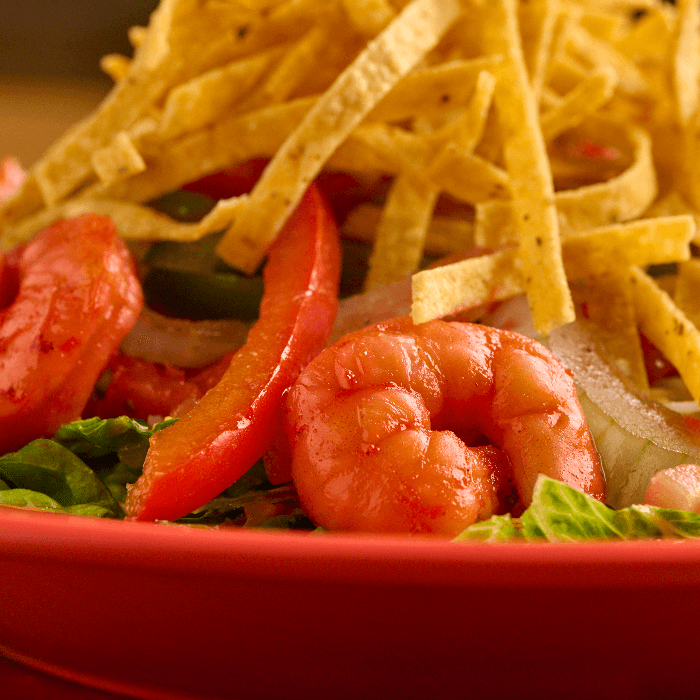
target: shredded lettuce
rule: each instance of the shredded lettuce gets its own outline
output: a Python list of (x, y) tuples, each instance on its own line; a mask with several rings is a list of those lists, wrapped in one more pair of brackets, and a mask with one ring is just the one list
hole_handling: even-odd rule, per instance
[(531, 505), (519, 518), (512, 518), (508, 515), (498, 515), (468, 527), (454, 541), (477, 541), (500, 542), (523, 541), (577, 542), (608, 540), (621, 540), (700, 537), (700, 514), (686, 512), (643, 505), (635, 505), (619, 510), (613, 510), (595, 499), (551, 478), (540, 476), (536, 484)]

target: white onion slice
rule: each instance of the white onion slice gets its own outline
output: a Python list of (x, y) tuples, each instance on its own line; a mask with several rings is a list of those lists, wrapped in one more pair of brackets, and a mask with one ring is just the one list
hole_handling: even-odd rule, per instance
[(229, 351), (239, 348), (245, 343), (251, 323), (235, 320), (207, 320), (195, 321), (166, 317), (144, 306), (142, 312), (133, 329), (122, 341), (121, 350), (128, 355), (142, 358), (152, 362), (167, 364), (178, 367), (202, 367), (218, 359)]
[(601, 455), (607, 483), (607, 503), (616, 509), (644, 501), (646, 492), (652, 477), (659, 472), (685, 462), (697, 462), (700, 458), (700, 436), (687, 428), (682, 415), (636, 392), (599, 354), (591, 337), (580, 323), (573, 323), (553, 331), (548, 342), (549, 347), (562, 363), (574, 373), (580, 399), (598, 450)]
[(345, 334), (388, 319), (409, 314), (411, 310), (411, 279), (409, 275), (403, 280), (384, 286), (377, 287), (367, 292), (348, 297), (340, 301), (336, 318), (329, 344), (334, 343)]

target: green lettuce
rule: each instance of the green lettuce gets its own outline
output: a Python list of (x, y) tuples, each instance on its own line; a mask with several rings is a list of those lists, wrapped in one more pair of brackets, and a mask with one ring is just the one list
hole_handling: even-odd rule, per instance
[(671, 538), (700, 538), (700, 514), (691, 513), (643, 505), (635, 505), (619, 510), (614, 510), (575, 489), (555, 480), (540, 475), (536, 484), (531, 505), (519, 518), (512, 518), (508, 515), (499, 515), (470, 526), (456, 537), (455, 541), (482, 541), (499, 542), (522, 541), (576, 542), (608, 540), (625, 540)]
[[(150, 428), (142, 421), (123, 416), (111, 419), (92, 418), (63, 425), (51, 439), (34, 440), (20, 450), (0, 457), (0, 505), (34, 508), (46, 511), (115, 518), (124, 518), (122, 504), (126, 497), (128, 484), (134, 483), (141, 474), (151, 435), (175, 422), (171, 418)], [(269, 483), (263, 463), (259, 461), (244, 475), (212, 501), (175, 522), (193, 526), (243, 525), (264, 528), (311, 528), (311, 524), (298, 506), (296, 492), (290, 484), (274, 487)], [(277, 514), (277, 505), (283, 505), (283, 514)]]
[(135, 481), (140, 475), (151, 435), (174, 421), (170, 420), (149, 428), (145, 423), (126, 417), (111, 419), (94, 418), (76, 421), (61, 427), (52, 439), (36, 439), (18, 451), (0, 456), (0, 505), (37, 508), (42, 510), (104, 517), (123, 518), (124, 514), (120, 504), (126, 496), (126, 485)]
[[(0, 457), (0, 477), (14, 487), (0, 492), (5, 503), (12, 498), (28, 499), (31, 493), (35, 494), (35, 502), (26, 504), (47, 510), (55, 510), (56, 506), (66, 508), (87, 504), (92, 504), (105, 509), (114, 517), (120, 517), (122, 513), (121, 508), (106, 486), (90, 468), (75, 454), (58, 443), (47, 439), (36, 439), (18, 451)], [(39, 497), (44, 495), (48, 500)]]

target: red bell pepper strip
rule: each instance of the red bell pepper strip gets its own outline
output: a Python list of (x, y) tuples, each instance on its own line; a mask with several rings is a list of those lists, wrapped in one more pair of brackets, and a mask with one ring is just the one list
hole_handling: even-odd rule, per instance
[(313, 184), (271, 248), (263, 274), (265, 287), (258, 320), (251, 330), (246, 344), (234, 354), (223, 378), (177, 423), (153, 435), (141, 478), (130, 488), (125, 504), (128, 518), (140, 520), (174, 520), (205, 504), (244, 474), (270, 447), (280, 423), (283, 395), (302, 369), (327, 344), (337, 309), (337, 293), (340, 270), (340, 251), (337, 227), (326, 201)]
[(109, 216), (85, 215), (56, 222), (8, 257), (6, 263), (16, 277), (18, 287), (7, 307), (0, 311), (0, 454), (18, 449), (34, 438), (52, 435), (62, 424), (79, 418), (95, 383), (123, 338), (132, 328), (141, 310), (142, 295), (131, 254), (117, 234)]

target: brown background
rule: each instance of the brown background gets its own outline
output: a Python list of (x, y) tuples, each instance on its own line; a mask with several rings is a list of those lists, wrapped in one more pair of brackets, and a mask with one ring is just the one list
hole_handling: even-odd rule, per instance
[(125, 33), (130, 25), (147, 23), (150, 14), (157, 4), (157, 0), (0, 0), (0, 155), (16, 154), (25, 166), (31, 165), (66, 128), (94, 108), (109, 89), (112, 82), (100, 72), (99, 59), (105, 53), (132, 53)]

